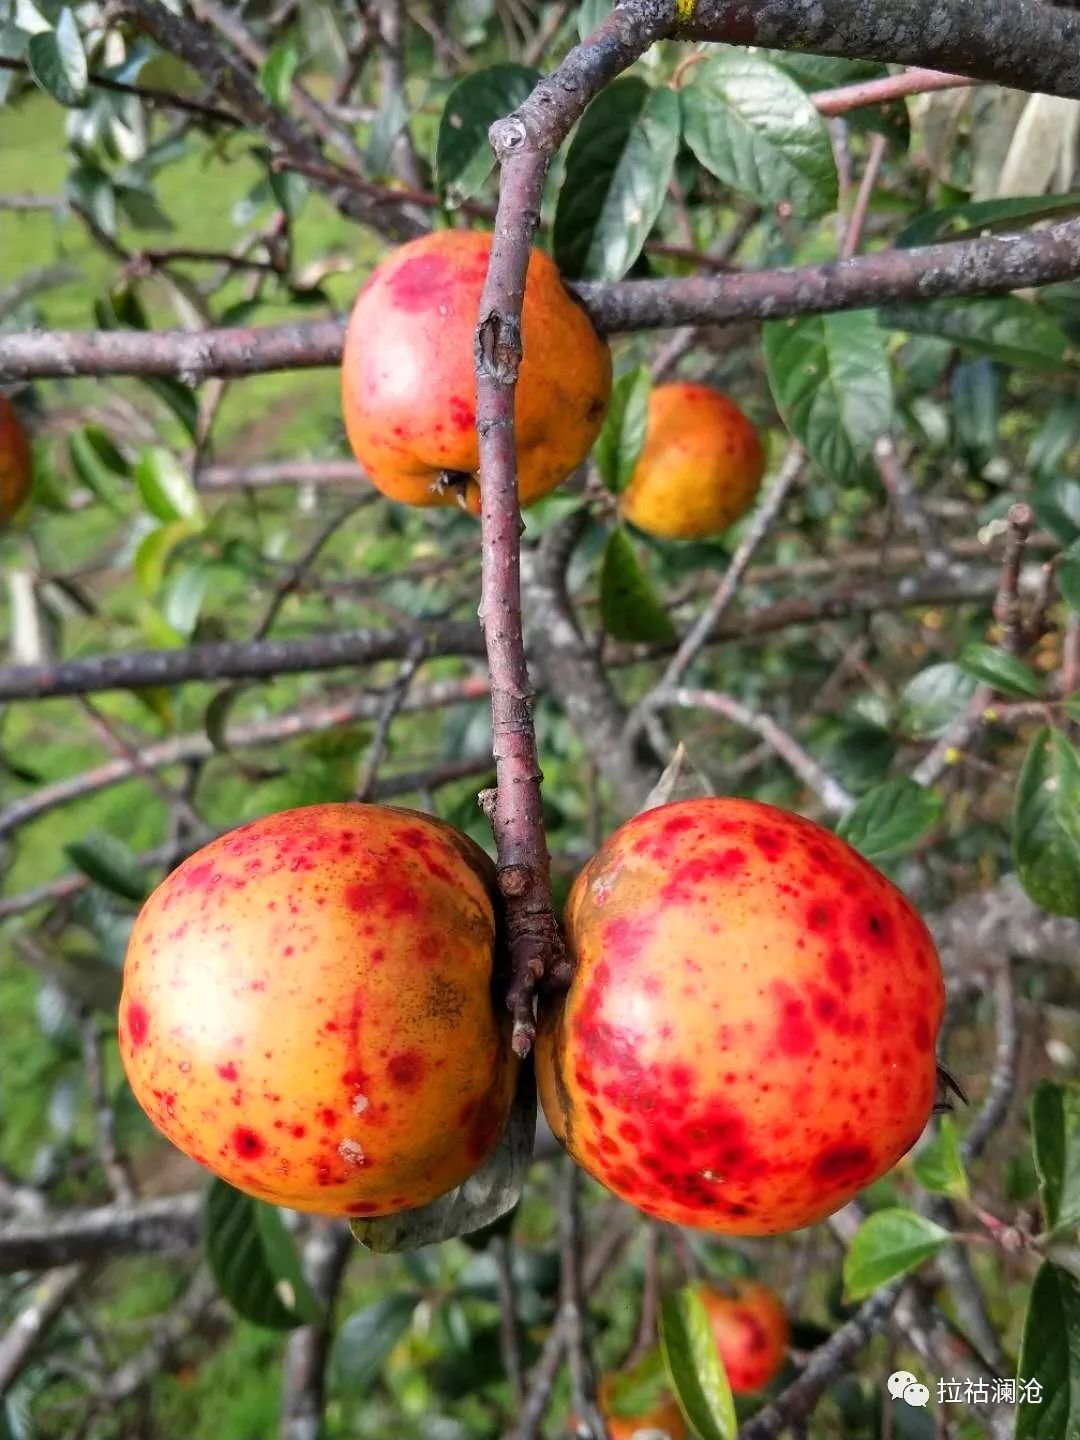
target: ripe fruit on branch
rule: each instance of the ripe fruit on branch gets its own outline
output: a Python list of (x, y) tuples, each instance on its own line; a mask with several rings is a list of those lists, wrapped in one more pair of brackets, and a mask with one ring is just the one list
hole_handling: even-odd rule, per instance
[(633, 1440), (640, 1436), (658, 1440), (662, 1436), (669, 1440), (685, 1440), (689, 1433), (680, 1409), (671, 1392), (663, 1391), (653, 1402), (627, 1415), (617, 1401), (618, 1374), (610, 1373), (601, 1377), (598, 1384), (598, 1405), (606, 1423), (609, 1440)]
[(0, 395), (0, 526), (11, 520), (29, 494), (32, 477), (32, 463), (30, 447), (20, 421), (10, 400)]
[(708, 1315), (714, 1338), (733, 1393), (746, 1394), (760, 1390), (770, 1383), (783, 1366), (790, 1335), (787, 1313), (778, 1296), (766, 1287), (753, 1281), (731, 1281), (728, 1291), (712, 1286), (702, 1286), (699, 1293)]
[[(373, 273), (354, 305), (345, 340), (342, 370), (343, 413), (350, 446), (377, 488), (393, 499), (417, 506), (464, 504), (475, 515), (480, 509), (474, 363), (474, 335), (491, 246), (490, 234), (440, 230), (397, 248)], [(522, 312), (522, 357), (514, 403), (520, 504), (529, 505), (563, 481), (587, 455), (601, 427), (612, 387), (610, 354), (586, 314), (564, 286), (550, 257), (532, 250)]]
[(733, 401), (710, 386), (680, 382), (654, 387), (649, 396), (645, 443), (620, 504), (623, 515), (641, 530), (669, 539), (699, 539), (723, 533), (749, 509), (759, 488), (764, 471), (764, 456), (757, 430)]
[(571, 988), (542, 1012), (536, 1051), (540, 1098), (552, 1129), (583, 1168), (631, 1204), (664, 1220), (723, 1233), (768, 1234), (796, 1229), (822, 1219), (895, 1164), (921, 1134), (937, 1092), (934, 1046), (943, 1013), (944, 985), (933, 941), (916, 911), (897, 889), (841, 839), (809, 821), (767, 805), (739, 799), (705, 799), (673, 803), (642, 813), (615, 832), (580, 874), (568, 899), (564, 926), (577, 966)]
[(153, 892), (136, 921), (127, 953), (120, 1010), (120, 1051), (133, 1091), (148, 1115), (175, 1145), (239, 1189), (276, 1204), (333, 1215), (384, 1215), (424, 1204), (466, 1179), (491, 1152), (509, 1113), (516, 1073), (505, 1016), (492, 997), (494, 869), (482, 850), (451, 826), (411, 810), (329, 803), (271, 815), (220, 837), (186, 860)]

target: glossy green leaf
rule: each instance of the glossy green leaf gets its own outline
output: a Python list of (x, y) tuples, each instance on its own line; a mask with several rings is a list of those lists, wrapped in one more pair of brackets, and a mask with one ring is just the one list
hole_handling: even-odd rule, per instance
[(104, 461), (91, 436), (91, 430), (100, 430), (100, 427), (88, 426), (70, 433), (67, 444), (69, 459), (76, 474), (83, 485), (116, 514), (121, 513), (114, 494), (115, 474)]
[(65, 179), (64, 188), (67, 196), (76, 207), (85, 212), (101, 231), (110, 237), (115, 235), (117, 223), (116, 191), (111, 179), (98, 166), (83, 164), (72, 168)]
[(212, 570), (209, 565), (197, 562), (175, 569), (170, 575), (161, 600), (161, 608), (166, 621), (181, 635), (190, 637), (195, 628), (212, 576)]
[(758, 53), (772, 64), (785, 71), (808, 93), (845, 87), (864, 81), (884, 77), (888, 72), (887, 66), (877, 61), (808, 54), (796, 51), (764, 49)]
[(1051, 478), (1063, 468), (1072, 450), (1080, 444), (1080, 405), (1072, 396), (1055, 402), (1036, 433), (1027, 454), (1027, 464), (1037, 479)]
[(1023, 887), (1031, 899), (1050, 912), (1080, 919), (1080, 759), (1070, 741), (1061, 733), (1044, 727), (1033, 738), (1017, 782), (1013, 812), (1012, 841), (1014, 862)]
[(1080, 480), (1068, 475), (1042, 476), (1038, 481), (1031, 495), (1032, 508), (1038, 525), (1047, 530), (1064, 546), (1070, 546), (1080, 538)]
[(999, 418), (998, 373), (993, 361), (984, 356), (954, 366), (950, 381), (954, 444), (956, 450), (964, 457), (973, 473), (980, 474), (997, 450)]
[(1080, 191), (1057, 196), (1008, 197), (942, 207), (924, 213), (898, 233), (894, 242), (899, 249), (929, 244), (944, 239), (970, 238), (971, 235), (1004, 228), (1021, 229), (1020, 222), (1031, 222), (1080, 210)]
[(446, 1195), (413, 1210), (370, 1220), (351, 1221), (352, 1234), (366, 1247), (380, 1253), (412, 1250), (476, 1231), (495, 1222), (518, 1204), (532, 1159), (537, 1107), (534, 1071), (532, 1065), (522, 1066), (508, 1123), (492, 1154), (472, 1176)]
[(133, 564), (135, 576), (140, 589), (145, 596), (154, 597), (163, 584), (166, 567), (172, 553), (178, 545), (198, 532), (198, 527), (188, 520), (183, 520), (156, 527), (146, 535), (137, 548)]
[(975, 690), (976, 680), (954, 663), (944, 662), (930, 666), (916, 674), (905, 686), (900, 698), (900, 721), (903, 728), (915, 738), (938, 738), (964, 712)]
[(1038, 1177), (1046, 1230), (1052, 1233), (1072, 1232), (1080, 1223), (1080, 1086), (1043, 1081), (1036, 1086), (1030, 1105), (1030, 1117), (1033, 1154)]
[(289, 39), (276, 44), (264, 60), (260, 73), (260, 84), (268, 99), (276, 106), (283, 107), (288, 103), (293, 79), (299, 64), (299, 53), (295, 44)]
[(594, 447), (593, 457), (601, 477), (609, 488), (617, 492), (624, 488), (630, 478), (641, 452), (645, 440), (648, 404), (651, 387), (650, 373), (646, 367), (639, 367), (617, 378), (613, 387), (611, 399), (603, 427)]
[(1015, 1440), (1080, 1440), (1080, 1282), (1054, 1263), (1045, 1262), (1036, 1274), (1026, 1312), (1018, 1362), (1019, 1382), (1036, 1382), (1040, 1391), (1038, 1401), (1026, 1397), (1016, 1408)]
[(758, 54), (732, 50), (695, 66), (681, 94), (685, 140), (703, 166), (725, 183), (763, 205), (790, 204), (796, 213), (811, 216), (832, 210), (837, 204), (837, 174), (826, 124), (800, 85), (782, 70)]
[(632, 1368), (621, 1370), (613, 1375), (606, 1398), (611, 1414), (618, 1417), (634, 1418), (643, 1414), (660, 1403), (670, 1387), (662, 1350), (658, 1347), (648, 1351)]
[(910, 333), (942, 336), (960, 346), (989, 356), (1006, 364), (1041, 369), (1059, 370), (1063, 365), (1068, 341), (1060, 325), (1046, 309), (1013, 296), (956, 300), (937, 300), (883, 309), (879, 314), (883, 325)]
[(771, 391), (785, 423), (825, 475), (842, 485), (854, 484), (871, 473), (873, 443), (890, 429), (893, 416), (893, 392), (886, 351), (886, 337), (869, 311), (856, 311), (832, 315), (812, 316), (767, 324), (764, 328), (764, 352)]
[(198, 420), (198, 403), (192, 388), (169, 376), (144, 376), (139, 379), (172, 413), (182, 425), (189, 437), (194, 438)]
[(456, 204), (476, 193), (492, 170), (495, 159), (488, 137), (490, 126), (516, 109), (528, 96), (540, 78), (539, 72), (523, 65), (507, 63), (491, 66), (468, 75), (456, 83), (448, 95), (440, 122), (437, 140), (435, 170), (439, 188), (446, 193), (447, 203)]
[(883, 782), (865, 794), (837, 826), (838, 833), (866, 857), (874, 862), (909, 851), (938, 822), (942, 807), (941, 797), (906, 776), (897, 776)]
[(1056, 576), (1058, 587), (1064, 600), (1073, 611), (1080, 612), (1080, 539), (1071, 545), (1060, 555)]
[(336, 1336), (331, 1361), (331, 1378), (335, 1389), (351, 1396), (363, 1395), (378, 1379), (390, 1355), (409, 1327), (420, 1296), (414, 1293), (400, 1292), (388, 1295), (355, 1311), (345, 1319)]
[(980, 643), (972, 643), (964, 647), (958, 662), (962, 669), (977, 680), (990, 685), (999, 693), (1015, 698), (1041, 698), (1044, 689), (1042, 680), (1031, 668), (1015, 657), (997, 647)]
[(897, 1207), (874, 1212), (861, 1224), (843, 1260), (844, 1296), (850, 1301), (861, 1300), (898, 1276), (911, 1272), (936, 1253), (949, 1240), (949, 1231), (911, 1210)]
[(134, 477), (146, 509), (157, 518), (166, 522), (184, 521), (201, 526), (205, 519), (200, 498), (186, 470), (171, 452), (161, 447), (150, 447), (142, 451), (135, 467)]
[(151, 888), (150, 879), (127, 845), (115, 836), (103, 831), (91, 830), (78, 840), (65, 845), (67, 855), (80, 871), (102, 887), (129, 900), (140, 901), (146, 898)]
[(207, 1259), (221, 1294), (241, 1317), (261, 1327), (282, 1330), (294, 1328), (318, 1317), (318, 1307), (301, 1275), (294, 1245), (275, 1210), (215, 1179), (207, 1195), (204, 1241)]
[(960, 1150), (958, 1133), (953, 1118), (946, 1114), (939, 1117), (937, 1133), (920, 1149), (913, 1162), (913, 1171), (920, 1184), (928, 1191), (965, 1199), (969, 1193), (969, 1183)]
[(704, 1304), (694, 1287), (686, 1287), (662, 1299), (659, 1310), (659, 1333), (662, 1352), (672, 1390), (687, 1421), (700, 1440), (735, 1440), (737, 1422), (732, 1395)]
[(588, 107), (570, 145), (554, 220), (553, 253), (561, 272), (569, 278), (618, 280), (633, 266), (662, 207), (674, 166), (679, 140), (680, 117), (678, 99), (668, 87), (654, 88), (638, 77), (626, 77), (605, 88)]
[(27, 47), (27, 60), (33, 77), (42, 88), (62, 105), (68, 107), (82, 105), (88, 94), (88, 66), (85, 52), (75, 17), (71, 9), (65, 6), (56, 19), (55, 28), (32, 34)]
[(674, 626), (639, 562), (634, 547), (625, 530), (620, 526), (613, 530), (606, 545), (601, 570), (601, 613), (605, 631), (615, 639), (630, 642), (660, 643), (673, 641), (676, 637)]

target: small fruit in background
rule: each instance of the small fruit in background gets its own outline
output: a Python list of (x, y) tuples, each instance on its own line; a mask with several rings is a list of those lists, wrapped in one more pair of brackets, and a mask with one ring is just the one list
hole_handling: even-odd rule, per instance
[(577, 968), (569, 991), (543, 1007), (536, 1051), (540, 1096), (550, 1126), (581, 1167), (629, 1203), (662, 1220), (721, 1233), (767, 1235), (802, 1228), (831, 1214), (894, 1165), (923, 1132), (938, 1090), (935, 1046), (944, 1008), (944, 984), (934, 942), (917, 912), (899, 890), (844, 841), (818, 825), (769, 805), (741, 799), (697, 799), (663, 805), (634, 817), (609, 838), (577, 878), (566, 905), (565, 930)]
[(0, 395), (0, 526), (7, 524), (21, 507), (30, 492), (33, 472), (30, 446), (21, 422), (12, 403), (7, 397)]
[(765, 1286), (751, 1281), (735, 1280), (725, 1288), (703, 1285), (698, 1292), (708, 1315), (714, 1338), (733, 1394), (747, 1394), (761, 1390), (771, 1382), (782, 1368), (786, 1357), (790, 1336), (787, 1313), (779, 1297)]
[(629, 1406), (619, 1401), (618, 1390), (620, 1378), (619, 1373), (610, 1373), (600, 1377), (597, 1389), (598, 1406), (607, 1426), (609, 1440), (662, 1440), (687, 1440), (689, 1432), (677, 1402), (668, 1390), (662, 1390), (647, 1403), (640, 1406)]
[[(416, 239), (394, 251), (373, 273), (355, 303), (346, 335), (342, 366), (343, 413), (350, 446), (376, 487), (391, 498), (415, 506), (459, 505), (480, 514), (473, 337), (491, 248), (490, 234), (445, 229)], [(611, 390), (611, 355), (547, 255), (532, 250), (522, 314), (523, 354), (515, 400), (519, 501), (526, 506), (556, 487), (585, 459), (602, 425)]]
[(620, 498), (621, 514), (642, 531), (669, 539), (702, 539), (723, 533), (750, 509), (764, 474), (764, 454), (756, 428), (733, 401), (719, 391), (704, 385), (679, 382), (654, 387), (649, 396), (645, 442), (628, 484)]
[(153, 1122), (180, 1149), (240, 1190), (276, 1204), (332, 1215), (374, 1216), (417, 1207), (453, 1188), (481, 1166), (501, 1134), (511, 1105), (518, 1065), (510, 1050), (508, 1017), (492, 996), (494, 868), (481, 849), (454, 828), (419, 812), (366, 805), (326, 804), (270, 815), (216, 839), (174, 870), (149, 898), (135, 922), (127, 954), (120, 1010), (120, 1050), (135, 1095)]

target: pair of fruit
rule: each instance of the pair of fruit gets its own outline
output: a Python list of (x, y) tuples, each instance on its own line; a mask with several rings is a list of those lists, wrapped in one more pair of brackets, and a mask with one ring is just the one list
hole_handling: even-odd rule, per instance
[[(351, 448), (377, 488), (393, 499), (416, 506), (462, 504), (475, 515), (480, 507), (473, 357), (473, 339), (490, 252), (490, 235), (442, 230), (399, 247), (374, 273), (355, 304), (346, 336), (342, 369), (343, 412)], [(639, 529), (670, 538), (698, 538), (724, 531), (748, 509), (761, 482), (764, 460), (756, 430), (731, 400), (703, 384), (669, 384), (651, 391), (645, 444), (621, 503), (623, 512)], [(603, 424), (611, 389), (611, 361), (607, 348), (545, 254), (532, 251), (522, 311), (523, 358), (514, 402), (520, 503), (527, 506), (557, 486), (586, 458)]]
[[(724, 1233), (773, 1234), (819, 1221), (892, 1166), (921, 1133), (937, 1090), (934, 1047), (944, 1005), (940, 966), (927, 928), (901, 893), (841, 839), (802, 818), (747, 800), (705, 798), (645, 811), (613, 834), (578, 877), (566, 908), (566, 936), (577, 967), (570, 991), (542, 1012), (536, 1054), (540, 1096), (549, 1122), (575, 1160), (616, 1194), (655, 1218)], [(380, 1215), (420, 1206), (466, 1179), (490, 1153), (509, 1113), (517, 1065), (508, 1042), (506, 1013), (492, 996), (497, 895), (492, 864), (473, 842), (446, 824), (411, 811), (359, 805), (320, 805), (266, 817), (213, 841), (174, 871), (148, 900), (131, 933), (121, 1005), (121, 1054), (135, 1093), (151, 1118), (177, 1146), (239, 1188), (278, 1204), (335, 1215)]]
[[(701, 1285), (697, 1291), (708, 1317), (713, 1338), (733, 1393), (741, 1395), (760, 1391), (772, 1381), (783, 1366), (789, 1341), (789, 1322), (781, 1300), (767, 1287), (753, 1281), (739, 1280), (723, 1285)], [(636, 1435), (657, 1433), (671, 1440), (686, 1440), (689, 1432), (677, 1402), (667, 1390), (646, 1403), (620, 1403), (618, 1373), (602, 1376), (598, 1388), (598, 1403), (607, 1424), (609, 1440), (633, 1440)]]

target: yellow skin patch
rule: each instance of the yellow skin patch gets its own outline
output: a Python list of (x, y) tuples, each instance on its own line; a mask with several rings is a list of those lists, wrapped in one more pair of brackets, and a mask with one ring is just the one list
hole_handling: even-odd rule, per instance
[(189, 858), (157, 888), (136, 920), (127, 955), (120, 1011), (120, 1052), (132, 1089), (150, 1118), (176, 1146), (239, 1189), (274, 1203), (330, 1215), (381, 1215), (416, 1207), (451, 1189), (479, 1167), (497, 1141), (509, 1111), (518, 1066), (509, 1047), (508, 1018), (496, 1014), (491, 992), (494, 936), (493, 867), (481, 850), (452, 827), (420, 813), (373, 805), (318, 805), (267, 817), (223, 836)]
[(931, 1112), (937, 1084), (934, 1048), (943, 1013), (944, 985), (932, 938), (914, 908), (893, 885), (832, 832), (768, 805), (733, 798), (679, 802), (649, 810), (615, 831), (578, 877), (566, 905), (565, 933), (577, 967), (570, 990), (542, 1012), (536, 1049), (539, 1092), (549, 1124), (580, 1165), (627, 1202), (664, 1221), (725, 1233), (767, 1235), (820, 1221), (892, 1167), (918, 1138)]
[[(347, 330), (342, 367), (343, 412), (350, 446), (376, 487), (394, 500), (420, 507), (463, 504), (475, 515), (480, 511), (474, 358), (474, 337), (492, 238), (480, 232), (440, 231), (414, 240), (394, 251), (374, 272), (355, 303)], [(602, 425), (611, 391), (611, 355), (584, 312), (564, 286), (553, 262), (539, 250), (531, 251), (522, 315), (523, 356), (514, 399), (519, 501), (528, 506), (562, 482), (588, 454)], [(445, 474), (460, 477), (458, 483), (442, 483)]]
[(620, 500), (622, 514), (642, 531), (670, 539), (700, 539), (722, 533), (738, 520), (752, 505), (764, 473), (764, 456), (756, 429), (732, 400), (709, 386), (679, 382), (654, 388), (650, 393), (645, 444), (629, 483)]

